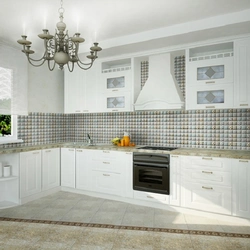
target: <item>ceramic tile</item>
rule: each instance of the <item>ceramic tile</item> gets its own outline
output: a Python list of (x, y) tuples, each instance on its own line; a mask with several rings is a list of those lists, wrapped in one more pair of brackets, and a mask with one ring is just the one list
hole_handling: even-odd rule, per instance
[(213, 249), (214, 250), (235, 250), (235, 245), (233, 245), (229, 238), (225, 237), (221, 237), (209, 236), (209, 237), (201, 235), (191, 235), (190, 238), (191, 238), (194, 250), (201, 250), (199, 249), (205, 250), (209, 250)]
[(74, 209), (76, 208), (72, 209), (64, 215), (61, 219), (63, 221), (81, 222), (85, 222), (86, 223), (90, 222), (93, 217), (95, 216), (96, 212), (97, 211), (93, 211), (81, 209)]
[(123, 219), (124, 215), (124, 211), (119, 212), (115, 211), (97, 211), (94, 216), (90, 221), (92, 223), (110, 224), (116, 225), (120, 225)]

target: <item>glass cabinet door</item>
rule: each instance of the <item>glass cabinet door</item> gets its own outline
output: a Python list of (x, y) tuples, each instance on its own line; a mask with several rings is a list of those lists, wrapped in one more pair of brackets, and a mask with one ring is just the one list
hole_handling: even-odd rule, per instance
[(106, 88), (109, 89), (120, 88), (124, 88), (125, 86), (125, 77), (123, 76), (119, 77), (117, 77), (107, 78), (106, 83)]
[(230, 57), (226, 58), (221, 58), (206, 60), (190, 62), (187, 63), (187, 84), (188, 86), (195, 85), (200, 85), (198, 86), (213, 84), (224, 84), (233, 83), (234, 79), (233, 61), (233, 57)]
[(103, 97), (103, 105), (105, 108), (104, 112), (113, 112), (128, 111), (132, 111), (133, 105), (132, 107), (131, 98), (131, 92), (125, 92), (119, 93), (115, 92), (117, 93), (104, 94)]
[(131, 89), (132, 84), (131, 81), (131, 70), (127, 70), (127, 71), (120, 72), (102, 73), (102, 90), (105, 91), (110, 92), (117, 91), (115, 92), (130, 91)]
[(197, 91), (197, 104), (209, 104), (220, 103), (224, 103), (224, 90), (207, 90), (205, 91)]
[(224, 77), (224, 65), (218, 65), (218, 66), (200, 67), (197, 68), (197, 80), (202, 80), (219, 79), (223, 79)]

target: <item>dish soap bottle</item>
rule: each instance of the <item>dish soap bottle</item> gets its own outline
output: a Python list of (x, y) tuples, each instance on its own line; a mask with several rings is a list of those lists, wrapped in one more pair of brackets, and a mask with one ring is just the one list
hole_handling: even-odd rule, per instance
[(130, 142), (130, 138), (129, 133), (125, 132), (124, 133), (124, 138), (123, 136), (124, 142), (124, 146), (129, 146)]

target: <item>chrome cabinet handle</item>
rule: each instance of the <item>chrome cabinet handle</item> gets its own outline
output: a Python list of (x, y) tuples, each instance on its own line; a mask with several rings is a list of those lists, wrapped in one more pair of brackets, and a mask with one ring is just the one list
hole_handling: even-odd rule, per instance
[(45, 151), (46, 153), (51, 152), (51, 150), (47, 150)]
[(103, 153), (110, 153), (110, 151), (103, 150)]
[(147, 198), (151, 198), (152, 199), (154, 197), (147, 195)]
[(202, 173), (209, 174), (213, 174), (213, 172), (206, 171), (202, 171)]
[(240, 106), (248, 106), (248, 104), (240, 104)]
[(239, 160), (239, 162), (243, 162), (248, 163), (250, 161), (246, 160)]
[(215, 106), (206, 106), (206, 108), (215, 108)]
[(83, 152), (83, 150), (75, 150), (78, 152)]
[(103, 176), (111, 176), (108, 174), (103, 174)]
[(213, 190), (213, 188), (211, 187), (202, 186), (203, 189)]
[(40, 154), (40, 152), (33, 152), (33, 154)]
[(103, 164), (110, 164), (110, 162), (103, 162)]
[(216, 82), (214, 81), (209, 81), (205, 82), (207, 84), (211, 84)]
[(68, 149), (68, 151), (74, 151), (74, 149)]
[(178, 157), (180, 156), (175, 155), (171, 155), (171, 157), (179, 158)]
[(214, 158), (208, 157), (202, 157), (203, 160), (212, 160)]

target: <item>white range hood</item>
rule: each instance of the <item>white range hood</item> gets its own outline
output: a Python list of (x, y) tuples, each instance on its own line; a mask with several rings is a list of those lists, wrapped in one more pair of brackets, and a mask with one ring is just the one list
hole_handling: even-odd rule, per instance
[(149, 57), (149, 76), (135, 103), (135, 110), (155, 110), (178, 109), (184, 109), (184, 99), (182, 93), (174, 76), (174, 68), (171, 62), (171, 54), (167, 53), (166, 54), (154, 55)]

